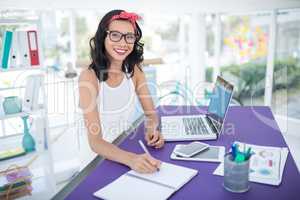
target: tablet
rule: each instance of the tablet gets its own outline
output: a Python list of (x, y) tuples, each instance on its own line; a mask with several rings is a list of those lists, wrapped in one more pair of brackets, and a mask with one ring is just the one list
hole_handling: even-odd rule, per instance
[(190, 143), (186, 145), (185, 145), (180, 148), (175, 148), (173, 152), (177, 155), (181, 156), (182, 157), (191, 157), (208, 148), (209, 148), (209, 146), (208, 144), (197, 141), (195, 141)]
[(171, 159), (175, 160), (179, 160), (196, 161), (215, 162), (223, 162), (225, 153), (225, 147), (223, 146), (210, 146), (205, 150), (191, 157), (183, 157), (175, 154), (174, 151), (184, 145), (180, 144), (178, 145), (176, 145), (171, 155)]

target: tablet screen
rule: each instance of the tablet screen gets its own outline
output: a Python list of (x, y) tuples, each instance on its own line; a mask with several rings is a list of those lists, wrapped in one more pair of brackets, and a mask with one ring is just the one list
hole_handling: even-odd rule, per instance
[(219, 151), (220, 151), (219, 147), (215, 147), (211, 146), (210, 147), (203, 151), (191, 157), (192, 158), (208, 159), (217, 159), (215, 160), (219, 159)]
[[(210, 146), (210, 147), (203, 151), (202, 151), (199, 153), (195, 155), (190, 157), (190, 159), (194, 159), (209, 160), (218, 160), (219, 158), (219, 154), (220, 148), (216, 146)], [(180, 158), (183, 156), (177, 155), (175, 153), (176, 157), (180, 157)]]
[(225, 151), (225, 147), (221, 146), (209, 146), (209, 148), (196, 154), (196, 155), (189, 157), (182, 157), (179, 155), (175, 155), (177, 154), (173, 152), (175, 152), (177, 148), (181, 148), (181, 146), (183, 145), (179, 144), (177, 145), (176, 145), (170, 157), (172, 158), (170, 159), (180, 160), (193, 161), (197, 161), (216, 162), (222, 162), (224, 158)]

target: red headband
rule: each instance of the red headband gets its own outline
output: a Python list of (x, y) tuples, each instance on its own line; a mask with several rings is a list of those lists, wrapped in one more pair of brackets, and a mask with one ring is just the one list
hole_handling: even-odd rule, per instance
[(130, 13), (125, 11), (122, 11), (120, 14), (116, 15), (114, 15), (111, 19), (109, 23), (110, 23), (114, 20), (121, 19), (123, 19), (128, 20), (133, 26), (135, 30), (136, 27), (136, 20), (138, 20), (142, 18), (138, 15), (134, 13)]

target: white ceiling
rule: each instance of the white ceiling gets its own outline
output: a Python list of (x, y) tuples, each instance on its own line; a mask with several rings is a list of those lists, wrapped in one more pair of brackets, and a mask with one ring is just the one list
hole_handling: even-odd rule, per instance
[(180, 12), (184, 13), (195, 12), (202, 12), (206, 13), (213, 12), (225, 13), (232, 12), (242, 12), (265, 11), (276, 9), (285, 9), (300, 8), (300, 0), (177, 0), (179, 1), (171, 0), (82, 0), (84, 1), (76, 0), (0, 0), (0, 9), (7, 9), (13, 8), (22, 9), (94, 9), (106, 11), (119, 8), (130, 11), (147, 12), (162, 12), (169, 13)]

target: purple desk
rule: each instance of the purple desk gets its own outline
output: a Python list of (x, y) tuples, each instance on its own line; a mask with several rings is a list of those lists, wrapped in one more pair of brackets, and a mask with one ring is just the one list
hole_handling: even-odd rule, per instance
[[(155, 157), (164, 161), (196, 169), (199, 171), (199, 174), (178, 191), (172, 195), (170, 199), (229, 199), (285, 199), (289, 200), (296, 199), (300, 199), (300, 176), (294, 161), (289, 153), (285, 167), (282, 182), (280, 186), (272, 186), (255, 183), (251, 183), (251, 187), (248, 192), (241, 194), (237, 194), (231, 193), (225, 190), (222, 185), (223, 177), (212, 174), (219, 163), (192, 162), (188, 161), (171, 161), (169, 157), (177, 141), (171, 143), (166, 143), (163, 149), (157, 150), (149, 148), (150, 153)], [(281, 147), (287, 146), (274, 119), (272, 113), (268, 107), (231, 107), (226, 120), (224, 132), (217, 141), (206, 141), (212, 145), (224, 145), (227, 151), (234, 140), (260, 145), (267, 145)], [(108, 184), (130, 169), (128, 167), (106, 160), (99, 164), (69, 195), (66, 199), (71, 200), (82, 200), (97, 199), (91, 194)], [(128, 136), (119, 146), (123, 149), (138, 153), (143, 153), (143, 152), (137, 141), (143, 137), (144, 131), (144, 127), (142, 123), (134, 133)], [(183, 107), (165, 106), (158, 109), (160, 115), (176, 115), (201, 113), (205, 112), (205, 107), (201, 110), (197, 107)]]

